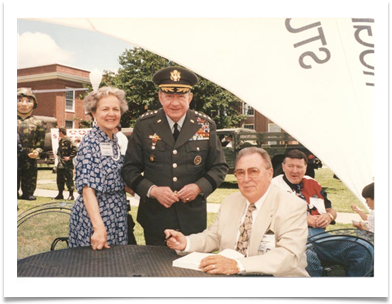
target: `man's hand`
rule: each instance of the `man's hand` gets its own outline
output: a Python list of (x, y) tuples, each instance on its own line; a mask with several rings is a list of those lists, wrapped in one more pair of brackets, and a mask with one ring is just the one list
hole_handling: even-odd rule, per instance
[(234, 259), (230, 259), (220, 255), (212, 255), (214, 256), (209, 256), (203, 259), (202, 260), (199, 266), (200, 269), (204, 272), (206, 272), (210, 274), (224, 274), (228, 275), (232, 274), (236, 274), (240, 273), (237, 267), (237, 263)]
[(326, 228), (332, 221), (331, 217), (326, 213), (316, 216), (316, 224), (318, 228)]
[(65, 156), (63, 157), (64, 161), (68, 162), (69, 160), (70, 162), (70, 157), (69, 156)]
[(188, 203), (186, 202), (192, 201), (201, 193), (201, 189), (200, 188), (197, 184), (193, 183), (185, 186), (179, 191), (176, 193), (177, 197), (184, 203)]
[(28, 154), (28, 157), (32, 159), (35, 159), (39, 157), (39, 152), (35, 150), (34, 151)]
[(319, 227), (317, 225), (317, 217), (313, 215), (308, 215), (307, 218), (307, 223), (309, 227), (315, 228)]
[(166, 243), (169, 248), (182, 251), (186, 248), (187, 242), (186, 238), (182, 233), (175, 230), (169, 229), (167, 229), (163, 232), (165, 233)]
[(156, 186), (152, 187), (150, 192), (150, 196), (153, 197), (158, 200), (160, 204), (167, 208), (168, 208), (174, 203), (179, 201), (179, 200), (176, 195), (171, 189), (170, 187), (163, 187)]

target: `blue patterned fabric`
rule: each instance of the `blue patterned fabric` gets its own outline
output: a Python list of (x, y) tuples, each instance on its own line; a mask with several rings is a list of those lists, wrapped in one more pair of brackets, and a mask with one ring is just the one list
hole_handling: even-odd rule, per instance
[[(101, 216), (107, 231), (107, 241), (109, 245), (123, 245), (127, 244), (127, 205), (125, 191), (124, 193), (125, 183), (121, 176), (121, 171), (124, 161), (124, 157), (119, 155), (120, 151), (117, 138), (114, 133), (112, 141), (107, 134), (98, 127), (94, 126), (89, 133), (85, 135), (80, 143), (76, 159), (76, 165), (75, 184), (79, 195), (72, 209), (70, 220), (69, 247), (74, 247), (91, 246), (90, 240), (94, 231), (83, 201), (83, 197), (82, 192), (84, 187), (87, 186), (95, 190)], [(100, 147), (100, 143), (110, 143), (113, 148), (113, 157), (109, 156), (102, 156)], [(119, 156), (118, 161), (114, 160)]]

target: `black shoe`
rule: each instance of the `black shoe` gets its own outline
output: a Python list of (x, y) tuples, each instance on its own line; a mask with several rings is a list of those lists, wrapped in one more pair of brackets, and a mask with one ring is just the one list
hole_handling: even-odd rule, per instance
[(57, 196), (52, 199), (54, 199), (58, 200), (59, 199), (64, 199), (63, 195), (57, 195)]
[(73, 195), (72, 195), (70, 196), (69, 196), (67, 200), (75, 200)]
[(22, 195), (21, 199), (26, 200), (36, 200), (36, 197), (32, 195), (28, 196)]

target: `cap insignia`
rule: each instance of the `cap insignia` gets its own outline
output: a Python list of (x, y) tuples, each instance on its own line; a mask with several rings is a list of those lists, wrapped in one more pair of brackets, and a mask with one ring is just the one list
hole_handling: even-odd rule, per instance
[(175, 82), (179, 81), (181, 78), (181, 73), (179, 71), (175, 70), (169, 73), (171, 74), (170, 79)]

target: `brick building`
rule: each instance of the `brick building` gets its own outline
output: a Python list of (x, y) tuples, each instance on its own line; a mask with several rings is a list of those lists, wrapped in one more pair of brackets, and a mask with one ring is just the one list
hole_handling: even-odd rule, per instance
[(17, 74), (17, 87), (27, 87), (32, 89), (38, 101), (38, 107), (34, 110), (33, 114), (44, 121), (53, 124), (49, 127), (56, 127), (55, 123), (59, 126), (64, 126), (68, 128), (79, 128), (78, 119), (88, 120), (92, 118), (84, 113), (83, 102), (79, 95), (84, 93), (83, 85), (90, 84), (89, 75), (91, 72), (59, 64), (48, 65), (28, 68), (18, 69)]
[[(48, 65), (28, 68), (18, 69), (17, 74), (17, 87), (28, 87), (33, 89), (38, 101), (38, 107), (34, 110), (34, 114), (47, 123), (47, 128), (59, 126), (64, 126), (68, 128), (79, 128), (78, 119), (89, 120), (91, 116), (84, 114), (83, 101), (78, 96), (84, 92), (83, 87), (84, 84), (90, 84), (89, 75), (89, 71), (79, 69), (59, 64)], [(241, 107), (244, 115), (249, 115), (241, 127), (253, 129), (259, 132), (275, 132), (280, 131), (279, 127), (260, 113), (255, 110), (244, 102)]]
[(281, 128), (266, 117), (259, 112), (255, 110), (244, 102), (243, 103), (241, 107), (242, 109), (242, 114), (246, 115), (248, 116), (241, 127), (255, 130), (255, 131), (264, 133), (265, 132), (278, 132), (282, 131)]

